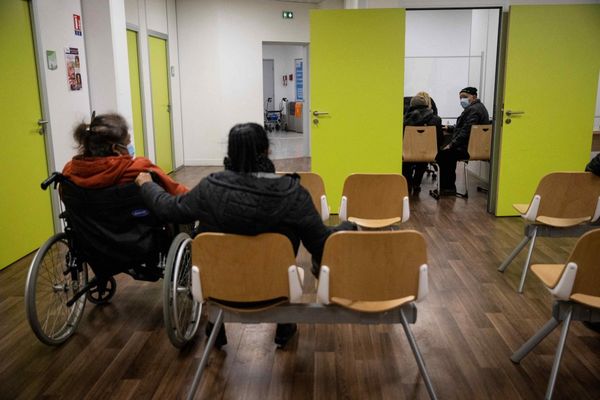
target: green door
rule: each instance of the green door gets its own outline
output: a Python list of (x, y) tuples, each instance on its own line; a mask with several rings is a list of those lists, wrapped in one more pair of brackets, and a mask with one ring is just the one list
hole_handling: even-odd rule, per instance
[(129, 63), (130, 83), (133, 118), (133, 126), (134, 140), (136, 152), (136, 156), (145, 156), (145, 146), (143, 120), (139, 65), (138, 50), (138, 33), (131, 30), (127, 30), (128, 55)]
[(167, 40), (155, 37), (148, 37), (149, 47), (150, 69), (152, 93), (152, 102), (156, 164), (167, 173), (173, 171), (172, 141), (169, 96)]
[[(496, 215), (503, 216), (517, 214), (511, 204), (529, 202), (541, 177), (552, 171), (583, 171), (590, 157), (594, 113), (600, 66), (600, 5), (562, 5), (526, 6), (511, 6), (509, 23), (503, 124), (500, 149), (497, 204)], [(524, 113), (507, 115), (508, 111)]]
[(401, 173), (402, 157), (402, 144), (405, 19), (405, 9), (362, 9), (358, 10), (315, 10), (310, 13), (310, 105), (312, 170), (323, 177), (332, 210), (338, 210), (344, 178), (353, 173)]
[(37, 122), (42, 119), (32, 31), (28, 1), (0, 1), (0, 37), (11, 39), (0, 41), (0, 54), (5, 54), (0, 59), (0, 118), (2, 130), (0, 136), (0, 170), (3, 174), (0, 184), (0, 270), (39, 247), (53, 232), (53, 226), (50, 195), (40, 189), (40, 182), (48, 176), (47, 163), (44, 140)]

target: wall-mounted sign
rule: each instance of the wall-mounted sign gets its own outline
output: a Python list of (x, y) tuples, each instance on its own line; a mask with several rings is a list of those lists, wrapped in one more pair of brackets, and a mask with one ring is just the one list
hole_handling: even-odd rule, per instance
[(73, 18), (74, 32), (76, 36), (82, 36), (81, 23), (81, 18), (79, 15), (73, 14)]
[(282, 11), (282, 18), (285, 19), (293, 19), (294, 17), (294, 15), (292, 11)]
[(78, 91), (82, 89), (82, 77), (80, 71), (80, 63), (79, 52), (77, 48), (71, 48), (65, 48), (65, 57), (67, 74), (69, 90), (74, 91)]
[(301, 59), (295, 59), (295, 70), (296, 80), (295, 84), (296, 94), (296, 101), (303, 101), (303, 60)]
[(49, 70), (55, 70), (58, 68), (57, 61), (56, 52), (51, 50), (47, 50), (46, 52), (47, 62), (47, 66)]

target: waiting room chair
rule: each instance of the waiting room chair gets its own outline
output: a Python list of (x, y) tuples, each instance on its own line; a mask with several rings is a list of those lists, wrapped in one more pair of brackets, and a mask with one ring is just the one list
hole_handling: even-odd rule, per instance
[[(404, 126), (403, 147), (403, 162), (422, 162), (438, 165), (435, 159), (438, 152), (436, 126)], [(439, 194), (439, 179), (437, 179), (437, 189)]]
[(401, 174), (352, 174), (346, 178), (343, 188), (339, 217), (343, 221), (347, 220), (355, 223), (363, 228), (372, 229), (379, 229), (389, 227), (395, 224), (405, 222), (409, 219), (410, 214), (407, 181)]
[[(468, 147), (469, 159), (459, 161), (463, 163), (463, 168), (465, 183), (465, 193), (456, 193), (461, 197), (468, 198), (468, 181), (467, 166), (469, 161), (490, 161), (492, 138), (492, 124), (486, 125), (472, 125), (470, 133)], [(477, 190), (483, 190), (479, 186)]]
[(554, 299), (552, 318), (510, 357), (513, 362), (517, 364), (562, 322), (563, 324), (546, 392), (545, 399), (551, 399), (553, 394), (558, 372), (570, 324), (572, 320), (600, 323), (600, 229), (596, 229), (585, 234), (579, 239), (567, 262), (563, 264), (540, 264), (531, 266), (532, 272), (537, 276), (550, 292)]
[(300, 176), (300, 183), (310, 194), (313, 202), (323, 221), (324, 222), (328, 221), (330, 214), (330, 209), (327, 200), (324, 183), (321, 176), (319, 174), (312, 172), (282, 172), (278, 171), (277, 174), (282, 175), (295, 173)]
[(245, 323), (272, 323), (381, 324), (400, 323), (403, 327), (431, 399), (437, 399), (433, 387), (409, 324), (416, 322), (416, 301), (422, 300), (428, 292), (426, 245), (422, 235), (414, 231), (388, 231), (384, 232), (340, 232), (330, 236), (325, 246), (318, 290), (318, 303), (301, 303), (303, 270), (294, 266), (295, 259), (288, 239), (282, 235), (269, 233), (251, 237), (213, 233), (205, 233), (197, 236), (192, 243), (192, 296), (198, 301), (207, 301), (210, 306), (218, 309), (213, 328), (193, 380), (187, 399), (193, 398), (212, 349), (224, 320)]
[(600, 217), (600, 178), (588, 172), (554, 172), (543, 177), (539, 183), (532, 200), (529, 204), (514, 204), (513, 207), (520, 213), (522, 218), (526, 221), (525, 236), (498, 269), (500, 272), (504, 272), (512, 261), (527, 244), (531, 241), (519, 284), (518, 291), (522, 293), (539, 227), (543, 226), (555, 228), (568, 228), (584, 223), (597, 221)]
[(402, 231), (359, 232), (338, 232), (328, 238), (324, 251), (317, 289), (317, 299), (321, 304), (334, 305), (357, 312), (368, 313), (384, 313), (394, 310), (399, 310), (401, 322), (429, 394), (432, 399), (436, 398), (435, 392), (419, 349), (411, 330), (406, 314), (411, 307), (415, 307), (415, 302), (423, 299), (428, 291), (426, 242), (419, 232), (408, 230)]

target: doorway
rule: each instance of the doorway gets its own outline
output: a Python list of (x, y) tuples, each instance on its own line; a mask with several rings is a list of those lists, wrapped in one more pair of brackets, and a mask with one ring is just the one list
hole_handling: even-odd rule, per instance
[(271, 141), (271, 159), (282, 159), (303, 158), (308, 160), (310, 156), (310, 137), (308, 123), (307, 105), (308, 51), (308, 43), (287, 43), (263, 42), (262, 50), (263, 70), (263, 106), (264, 118), (263, 122)]

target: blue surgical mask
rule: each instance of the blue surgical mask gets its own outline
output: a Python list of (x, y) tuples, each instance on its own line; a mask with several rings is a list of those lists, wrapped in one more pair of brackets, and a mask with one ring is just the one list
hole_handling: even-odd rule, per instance
[(130, 143), (130, 144), (127, 145), (127, 150), (130, 156), (134, 157), (135, 155), (135, 149), (134, 145)]
[(463, 108), (467, 108), (470, 104), (469, 99), (467, 98), (461, 98), (460, 101), (460, 103)]

